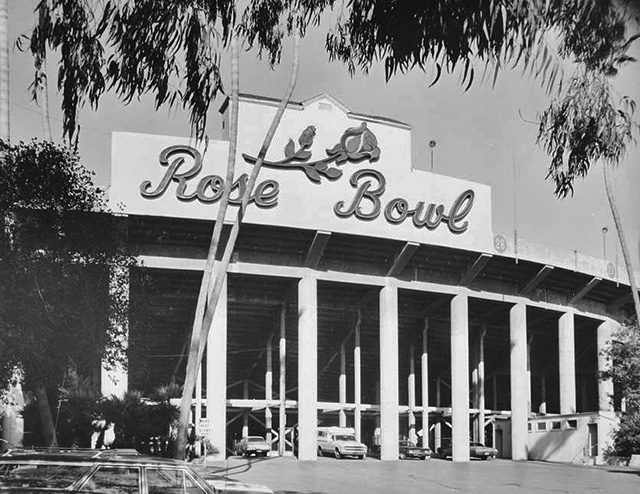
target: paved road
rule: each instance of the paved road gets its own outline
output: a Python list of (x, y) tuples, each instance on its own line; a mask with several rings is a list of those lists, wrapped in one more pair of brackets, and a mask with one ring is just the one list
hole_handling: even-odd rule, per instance
[(508, 460), (474, 461), (467, 463), (455, 463), (438, 459), (386, 462), (368, 458), (364, 461), (320, 458), (315, 462), (300, 462), (292, 458), (265, 458), (255, 459), (231, 458), (226, 462), (220, 462), (208, 467), (208, 472), (221, 474), (241, 481), (265, 484), (279, 494), (357, 494), (364, 493), (381, 494), (398, 493), (407, 494), (452, 493), (497, 494), (561, 493), (572, 494), (600, 493), (613, 494), (640, 494), (640, 471), (626, 468), (589, 467), (532, 462), (513, 462)]

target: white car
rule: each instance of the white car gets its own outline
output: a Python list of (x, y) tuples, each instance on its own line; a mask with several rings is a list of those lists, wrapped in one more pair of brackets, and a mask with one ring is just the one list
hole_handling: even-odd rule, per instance
[(333, 456), (338, 459), (345, 457), (355, 457), (361, 459), (365, 459), (367, 452), (367, 446), (361, 443), (356, 440), (353, 428), (327, 427), (318, 427), (318, 455), (322, 456), (326, 455)]

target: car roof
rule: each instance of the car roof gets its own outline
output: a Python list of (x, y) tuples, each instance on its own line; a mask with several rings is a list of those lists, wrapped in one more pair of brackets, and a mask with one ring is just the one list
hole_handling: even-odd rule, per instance
[(39, 455), (46, 457), (57, 456), (62, 455), (62, 456), (90, 458), (94, 457), (99, 458), (122, 456), (127, 456), (138, 457), (143, 456), (136, 450), (131, 448), (105, 449), (71, 448), (46, 448), (16, 448), (10, 449), (0, 455), (0, 457), (21, 457)]
[(185, 466), (186, 462), (176, 459), (155, 457), (143, 455), (134, 450), (62, 450), (58, 449), (41, 451), (37, 450), (10, 450), (0, 457), (0, 463), (15, 463), (29, 461), (65, 463), (86, 463), (121, 464), (159, 466)]

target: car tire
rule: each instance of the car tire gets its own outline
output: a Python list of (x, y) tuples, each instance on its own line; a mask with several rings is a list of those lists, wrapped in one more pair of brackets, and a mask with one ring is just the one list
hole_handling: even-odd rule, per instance
[(489, 458), (488, 456), (484, 456), (482, 459), (483, 461), (487, 461)]
[(364, 461), (366, 456), (367, 455), (362, 455), (358, 457), (359, 459)]
[(321, 447), (318, 447), (318, 449), (317, 453), (319, 457), (322, 457), (323, 455), (323, 451)]
[(337, 459), (341, 459), (342, 458), (342, 454), (341, 456), (340, 452), (336, 447), (334, 454), (335, 454), (335, 458)]
[(399, 458), (402, 460), (406, 459), (406, 457), (405, 453), (400, 452), (402, 453), (399, 454)]

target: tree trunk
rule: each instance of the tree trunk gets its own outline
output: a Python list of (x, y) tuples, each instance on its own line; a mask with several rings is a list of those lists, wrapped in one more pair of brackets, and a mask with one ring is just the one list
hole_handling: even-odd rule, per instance
[[(52, 136), (49, 109), (48, 84), (46, 57), (46, 42), (41, 41), (38, 49), (38, 53), (34, 56), (34, 60), (36, 72), (36, 95), (39, 95), (43, 130), (43, 134), (44, 140), (53, 141)], [(37, 7), (39, 18), (40, 29), (44, 29), (49, 7), (50, 6), (42, 4)]]
[(48, 79), (47, 72), (46, 59), (44, 56), (41, 62), (39, 78), (39, 86), (40, 98), (41, 114), (44, 140), (51, 141), (53, 140), (52, 135), (49, 108), (48, 85)]
[[(266, 135), (246, 188), (245, 194), (220, 263), (216, 266), (215, 259), (219, 245), (216, 230), (221, 233), (230, 191), (226, 186), (221, 203), (208, 256), (196, 310), (184, 388), (180, 408), (180, 415), (176, 443), (175, 458), (183, 459), (185, 453), (192, 398), (198, 374), (212, 322), (235, 243), (240, 225), (264, 158), (296, 85), (299, 62), (299, 35), (294, 37), (294, 51), (290, 84)], [(230, 127), (230, 143), (226, 185), (231, 186), (236, 160), (239, 77), (238, 59), (239, 55), (239, 45), (234, 46), (235, 40), (232, 44), (232, 81)], [(218, 446), (224, 454), (225, 448), (224, 444)]]
[[(299, 53), (300, 37), (296, 34), (294, 39), (292, 69), (288, 88), (285, 96), (281, 101), (277, 111), (268, 130), (249, 178), (246, 191), (239, 210), (234, 222), (224, 253), (214, 277), (215, 284), (208, 300), (208, 304), (203, 323), (203, 333), (208, 333), (216, 308), (218, 300), (235, 245), (239, 232), (239, 228), (247, 208), (252, 191), (273, 138), (286, 108), (292, 96), (297, 80), (299, 61)], [(202, 345), (198, 358), (199, 362), (202, 358), (204, 347)]]
[(39, 412), (42, 435), (44, 442), (44, 446), (49, 447), (57, 447), (58, 445), (55, 429), (48, 398), (46, 390), (42, 383), (38, 383), (35, 389), (35, 394), (37, 406)]
[(8, 21), (8, 0), (0, 0), (0, 139), (8, 141), (10, 137), (10, 133), (9, 118), (10, 114), (9, 87), (9, 44)]
[(607, 197), (619, 239), (624, 261), (628, 276), (634, 304), (636, 319), (636, 324), (640, 324), (640, 303), (634, 270), (628, 246), (621, 219), (611, 185), (607, 165), (603, 163), (603, 170), (605, 186)]
[(174, 456), (179, 459), (184, 459), (187, 443), (187, 437), (191, 408), (191, 402), (201, 362), (197, 357), (201, 343), (202, 324), (214, 271), (215, 261), (228, 206), (230, 193), (234, 175), (237, 140), (239, 88), (239, 40), (237, 36), (233, 36), (230, 44), (232, 69), (231, 78), (230, 113), (229, 132), (230, 140), (225, 187), (222, 195), (209, 249), (199, 293), (192, 331), (184, 385), (181, 400), (176, 444)]

